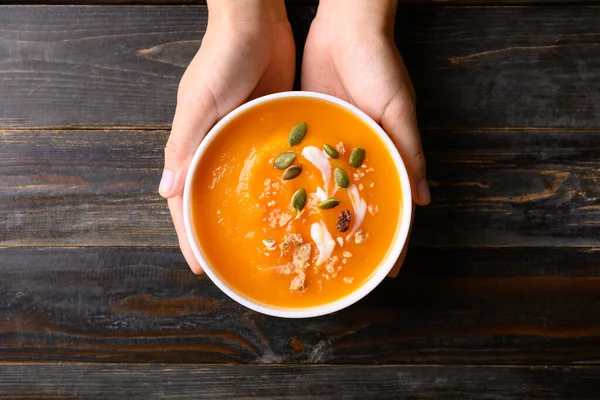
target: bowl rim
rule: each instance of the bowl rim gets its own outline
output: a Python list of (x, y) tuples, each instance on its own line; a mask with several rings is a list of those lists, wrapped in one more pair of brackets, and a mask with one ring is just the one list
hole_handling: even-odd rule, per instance
[[(183, 212), (185, 228), (189, 243), (196, 258), (212, 282), (231, 298), (240, 304), (252, 310), (271, 316), (287, 318), (304, 318), (321, 316), (338, 311), (355, 303), (364, 297), (380, 284), (395, 264), (408, 238), (412, 214), (412, 199), (411, 188), (406, 167), (397, 149), (385, 131), (371, 118), (365, 113), (353, 105), (336, 97), (316, 92), (302, 91), (291, 91), (272, 94), (257, 98), (242, 105), (230, 112), (214, 125), (207, 134), (194, 154), (190, 164), (184, 186), (183, 201)], [(357, 289), (345, 296), (332, 302), (316, 306), (301, 308), (278, 307), (262, 303), (242, 294), (219, 276), (203, 253), (198, 238), (195, 234), (192, 216), (191, 187), (197, 168), (198, 164), (214, 140), (228, 123), (247, 111), (259, 105), (285, 98), (310, 98), (326, 101), (342, 107), (355, 115), (367, 124), (384, 143), (390, 154), (397, 168), (402, 190), (402, 212), (400, 225), (396, 232), (395, 238), (382, 262), (378, 265), (370, 277)]]

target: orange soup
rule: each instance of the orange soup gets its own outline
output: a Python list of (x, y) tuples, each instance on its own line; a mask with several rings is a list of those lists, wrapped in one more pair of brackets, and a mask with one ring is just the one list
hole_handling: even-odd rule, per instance
[(401, 191), (399, 174), (385, 144), (366, 123), (342, 107), (322, 100), (307, 98), (284, 98), (269, 101), (251, 108), (228, 123), (210, 145), (197, 167), (191, 193), (193, 222), (195, 231), (206, 258), (220, 277), (241, 294), (269, 306), (292, 308), (301, 308), (322, 305), (338, 300), (359, 288), (386, 256), (395, 237), (401, 214)]

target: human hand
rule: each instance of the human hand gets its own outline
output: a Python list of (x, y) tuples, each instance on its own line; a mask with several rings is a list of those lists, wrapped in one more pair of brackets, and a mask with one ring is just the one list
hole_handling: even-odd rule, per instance
[(208, 0), (209, 16), (208, 26), (200, 48), (184, 74), (179, 85), (176, 110), (171, 133), (165, 149), (165, 164), (159, 192), (167, 201), (178, 237), (180, 247), (187, 262), (194, 273), (199, 274), (203, 272), (191, 249), (186, 233), (183, 218), (183, 189), (190, 162), (201, 141), (213, 125), (226, 114), (250, 99), (272, 93), (292, 89), (295, 70), (295, 47), (283, 0)]
[[(416, 118), (414, 89), (394, 41), (393, 28), (397, 4), (397, 0), (383, 0), (375, 2), (368, 0), (321, 0), (317, 14), (310, 28), (304, 50), (302, 69), (302, 89), (330, 94), (350, 102), (365, 112), (383, 127), (398, 149), (407, 168), (415, 204), (426, 205), (430, 202), (430, 194), (425, 175), (425, 161)], [(389, 276), (396, 276), (406, 254), (406, 246), (395, 267)]]

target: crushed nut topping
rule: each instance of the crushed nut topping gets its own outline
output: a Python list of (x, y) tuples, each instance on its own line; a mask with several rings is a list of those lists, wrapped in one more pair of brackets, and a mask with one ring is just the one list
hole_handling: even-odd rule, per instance
[(281, 213), (279, 217), (279, 226), (282, 227), (286, 225), (292, 218), (292, 217), (293, 216), (288, 213)]
[(303, 292), (306, 288), (306, 274), (302, 271), (300, 271), (292, 280), (290, 284), (290, 290), (294, 292)]
[(336, 243), (335, 241), (329, 241), (326, 243), (328, 251), (333, 251), (335, 247)]
[(271, 211), (268, 216), (268, 222), (271, 227), (274, 228), (277, 226), (281, 214), (281, 210), (277, 209), (275, 209)]
[(253, 231), (249, 231), (251, 232), (248, 232), (245, 236), (246, 239), (250, 239), (254, 237), (255, 236), (255, 232)]
[(354, 277), (344, 277), (343, 279), (344, 283), (351, 284), (353, 283), (354, 279)]
[(361, 183), (358, 185), (358, 189), (362, 191), (364, 189), (364, 185)]
[(351, 214), (349, 209), (346, 209), (339, 214), (336, 225), (337, 230), (341, 232), (345, 232), (349, 229), (351, 221)]
[(307, 202), (305, 208), (309, 210), (309, 215), (312, 215), (316, 213), (319, 213), (319, 209), (317, 205), (322, 201), (316, 193), (309, 193), (308, 196)]
[(335, 149), (337, 150), (339, 154), (344, 155), (346, 153), (345, 148), (343, 142), (340, 141), (340, 142), (335, 145)]
[(275, 201), (273, 200), (271, 201), (268, 203), (267, 202), (267, 206), (271, 207), (275, 205)]
[(376, 205), (369, 205), (367, 209), (370, 214), (373, 215), (377, 214), (379, 211), (379, 207)]
[(342, 254), (344, 258), (349, 258), (353, 256), (351, 252), (349, 251), (344, 251)]
[(272, 238), (269, 238), (262, 240), (262, 242), (267, 250), (272, 251), (276, 249), (277, 248), (276, 244), (276, 240)]
[[(259, 198), (269, 198), (276, 193), (276, 192), (280, 187), (280, 183), (275, 181), (273, 183), (271, 179), (267, 178), (264, 182), (264, 189), (263, 193), (260, 194)], [(268, 205), (272, 205), (270, 201)]]
[(340, 269), (340, 267), (336, 265), (339, 259), (337, 256), (333, 256), (326, 262), (325, 266), (325, 270), (330, 274), (331, 274), (331, 278), (335, 278), (337, 275)]
[(336, 239), (337, 242), (340, 247), (343, 247), (344, 243), (344, 239), (343, 238), (338, 236)]
[(310, 264), (312, 249), (312, 245), (309, 243), (303, 243), (303, 237), (299, 234), (290, 234), (285, 236), (283, 241), (279, 246), (282, 257), (292, 251), (293, 261), (277, 268), (279, 272), (286, 275), (295, 274), (295, 275), (290, 284), (290, 290), (296, 292), (303, 292), (306, 288), (306, 269)]
[(274, 209), (269, 213), (268, 218), (269, 225), (273, 228), (276, 228), (277, 226), (282, 227), (286, 225), (292, 218), (292, 215), (288, 213), (284, 212), (283, 212), (279, 209)]
[(356, 244), (360, 244), (364, 242), (368, 237), (368, 233), (366, 233), (361, 229), (354, 234)]
[(369, 184), (370, 188), (373, 188), (375, 186), (375, 182), (371, 182), (370, 186)]
[(290, 234), (292, 235), (287, 235), (284, 239), (284, 240), (279, 246), (281, 252), (281, 256), (283, 256), (287, 254), (292, 250), (292, 246), (298, 246), (303, 243), (302, 235), (298, 234)]
[(297, 269), (304, 270), (308, 266), (308, 262), (310, 259), (312, 247), (310, 243), (305, 243), (299, 245), (294, 248), (293, 255), (293, 266)]
[(342, 264), (344, 264), (344, 266), (347, 262), (347, 258), (343, 258), (342, 260)]
[(365, 171), (358, 169), (353, 175), (355, 180), (357, 181), (364, 177), (365, 175)]
[(291, 275), (294, 270), (292, 263), (287, 263), (287, 264), (280, 267), (281, 269), (281, 273), (285, 275)]

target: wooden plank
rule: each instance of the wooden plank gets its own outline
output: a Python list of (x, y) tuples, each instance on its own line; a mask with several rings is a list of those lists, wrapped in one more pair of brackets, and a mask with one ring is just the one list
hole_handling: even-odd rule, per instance
[[(397, 22), (399, 46), (412, 74), (417, 92), (421, 127), (598, 127), (600, 111), (600, 82), (596, 77), (600, 67), (599, 36), (600, 7), (443, 7), (402, 7)], [(11, 93), (0, 97), (0, 125), (4, 127), (148, 127), (168, 129), (174, 111), (177, 83), (185, 67), (199, 46), (206, 24), (207, 12), (205, 7), (122, 7), (67, 6), (39, 7), (2, 6), (0, 18), (0, 93)], [(290, 14), (301, 43), (314, 12), (315, 7), (292, 7)]]
[(575, 127), (584, 128), (597, 127), (600, 120), (600, 81), (598, 77), (600, 69), (600, 26), (597, 22), (600, 16), (600, 7), (499, 7), (495, 8), (479, 7), (422, 7), (413, 12), (399, 13), (397, 38), (402, 55), (411, 73), (417, 93), (417, 107), (421, 127)]
[(600, 192), (598, 188), (600, 165), (596, 156), (600, 148), (600, 132), (593, 130), (544, 130), (528, 129), (518, 130), (501, 129), (467, 131), (441, 130), (427, 130), (422, 133), (428, 164), (428, 176), (432, 189), (432, 205), (418, 211), (414, 231), (415, 245), (461, 246), (468, 245), (489, 246), (561, 246), (565, 245), (584, 246), (598, 246), (600, 242), (597, 234), (600, 221)]
[(331, 366), (212, 366), (172, 364), (127, 364), (10, 364), (0, 366), (0, 378), (3, 382), (0, 395), (7, 398), (112, 399), (116, 398), (143, 399), (175, 398), (180, 399), (247, 399), (251, 398), (272, 399), (359, 399), (366, 398), (389, 399), (407, 398), (414, 399), (447, 399), (466, 398), (489, 399), (597, 399), (600, 394), (600, 367), (498, 367), (494, 366), (478, 367), (456, 366), (449, 367), (431, 366)]
[[(469, 6), (480, 5), (543, 5), (554, 4), (571, 6), (581, 4), (597, 4), (600, 0), (399, 0), (400, 5), (413, 4), (456, 5), (465, 5)], [(207, 0), (80, 0), (75, 4), (80, 5), (205, 5)], [(74, 0), (4, 0), (2, 4), (45, 5), (67, 5), (74, 4)], [(318, 5), (319, 0), (285, 0), (286, 4), (291, 5)]]
[[(588, 5), (594, 5), (598, 4), (598, 0), (434, 0), (431, 2), (435, 5), (471, 6), (485, 6), (496, 5), (500, 6), (509, 5), (518, 5), (520, 6), (527, 5), (539, 6), (550, 5), (571, 6), (587, 4)], [(402, 0), (400, 0), (400, 4), (402, 4)]]
[(192, 275), (178, 250), (165, 248), (22, 248), (0, 248), (0, 361), (150, 362), (245, 363), (325, 363), (515, 364), (542, 363), (598, 364), (600, 357), (600, 269), (598, 252), (588, 249), (416, 249), (411, 252), (398, 278), (387, 280), (371, 294), (355, 305), (335, 314), (307, 320), (287, 320), (260, 315), (236, 304), (206, 278)]
[(150, 125), (168, 127), (173, 116), (177, 86), (184, 69), (198, 48), (207, 24), (207, 7), (140, 7), (2, 6), (0, 10), (0, 66), (0, 93), (10, 93), (12, 96), (0, 96), (0, 124), (11, 127), (50, 126), (68, 127), (81, 125), (97, 127)]
[[(600, 192), (598, 181), (600, 142), (600, 130), (490, 130), (462, 131), (432, 130), (423, 132), (433, 199), (433, 204), (418, 211), (412, 242), (414, 246), (426, 247), (439, 246), (599, 246), (597, 232), (600, 221)], [(165, 201), (156, 193), (161, 173), (164, 146), (168, 131), (77, 131), (48, 131), (0, 131), (0, 243), (9, 246), (99, 246), (176, 246), (177, 242)]]
[(176, 245), (177, 241), (165, 201), (158, 195), (157, 190), (162, 168), (163, 150), (168, 134), (164, 131), (14, 131), (1, 133), (0, 150), (0, 219), (0, 243), (12, 245), (73, 245)]
[[(3, 4), (36, 5), (114, 5), (122, 6), (127, 5), (192, 5), (203, 6), (207, 4), (206, 0), (77, 0), (75, 3), (74, 0), (3, 0)], [(318, 5), (319, 0), (284, 0), (286, 4), (293, 5)], [(429, 4), (430, 0), (399, 0), (403, 2), (415, 3), (413, 2), (418, 1)], [(572, 0), (575, 1), (587, 1), (585, 0)]]

